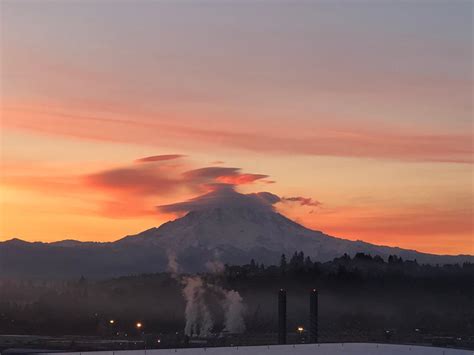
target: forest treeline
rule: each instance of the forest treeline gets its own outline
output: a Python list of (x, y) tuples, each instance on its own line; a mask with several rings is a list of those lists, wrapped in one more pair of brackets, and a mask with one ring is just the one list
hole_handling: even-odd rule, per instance
[[(274, 332), (277, 324), (277, 294), (280, 287), (288, 290), (288, 324), (289, 330), (308, 323), (309, 290), (316, 288), (319, 292), (321, 335), (329, 339), (358, 339), (374, 339), (388, 329), (393, 333), (412, 335), (416, 328), (418, 333), (465, 337), (474, 335), (473, 281), (474, 277), (474, 264), (450, 265), (423, 265), (394, 256), (387, 259), (360, 253), (352, 257), (345, 255), (323, 263), (313, 261), (302, 252), (296, 252), (292, 255), (282, 255), (278, 265), (264, 265), (258, 260), (252, 260), (246, 265), (225, 265), (219, 273), (201, 274), (202, 278), (207, 282), (238, 291), (245, 305), (245, 321), (248, 334)], [(160, 333), (181, 332), (184, 326), (184, 303), (180, 281), (168, 273), (134, 275), (99, 281), (91, 281), (84, 278), (60, 281), (36, 280), (0, 280), (0, 334), (36, 334), (59, 335), (70, 334), (99, 335), (108, 334), (107, 321), (114, 318), (114, 332), (134, 334), (134, 326), (138, 320), (143, 323), (145, 332)], [(216, 312), (215, 317), (218, 325), (221, 316)]]
[(273, 265), (267, 266), (252, 259), (248, 265), (234, 266), (224, 265), (224, 271), (225, 277), (232, 280), (258, 276), (273, 277), (289, 276), (299, 278), (315, 278), (353, 280), (365, 280), (382, 278), (386, 280), (391, 279), (445, 277), (472, 277), (474, 273), (474, 263), (436, 265), (420, 264), (415, 260), (405, 260), (395, 255), (390, 255), (386, 261), (381, 256), (373, 256), (363, 253), (357, 253), (353, 258), (347, 254), (324, 263), (313, 262), (309, 256), (305, 257), (304, 251), (296, 252), (289, 258), (284, 254), (282, 254), (279, 265)]

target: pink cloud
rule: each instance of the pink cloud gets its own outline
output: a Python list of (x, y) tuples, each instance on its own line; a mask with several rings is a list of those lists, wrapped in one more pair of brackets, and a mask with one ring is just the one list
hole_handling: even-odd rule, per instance
[(126, 167), (107, 170), (85, 176), (84, 180), (86, 184), (95, 188), (107, 190), (115, 190), (123, 192), (127, 191), (130, 193), (142, 195), (168, 195), (178, 190), (181, 183), (179, 179), (171, 176), (158, 166), (141, 165), (134, 167)]
[[(143, 113), (132, 120), (123, 118), (118, 114), (111, 113), (105, 116), (101, 113), (96, 115), (84, 114), (81, 109), (63, 109), (59, 104), (57, 108), (19, 105), (3, 107), (4, 118), (2, 124), (8, 127), (86, 139), (127, 143), (144, 143), (160, 146), (164, 145), (194, 148), (198, 145), (206, 149), (211, 147), (222, 146), (246, 150), (279, 154), (291, 154), (364, 158), (393, 159), (407, 161), (419, 161), (465, 163), (473, 163), (472, 134), (437, 134), (410, 132), (393, 129), (375, 129), (352, 126), (341, 128), (323, 128), (316, 130), (306, 130), (300, 127), (290, 127), (284, 131), (259, 127), (250, 132), (246, 129), (198, 128), (192, 125), (184, 118), (164, 116)], [(181, 126), (170, 122), (184, 122)]]

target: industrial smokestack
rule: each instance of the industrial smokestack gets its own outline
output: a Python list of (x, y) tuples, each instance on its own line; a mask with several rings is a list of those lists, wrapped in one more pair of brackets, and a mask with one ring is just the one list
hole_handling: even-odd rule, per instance
[(286, 299), (286, 290), (282, 289), (279, 290), (278, 301), (278, 344), (286, 344), (287, 332), (287, 328)]
[(318, 341), (318, 293), (316, 289), (312, 289), (310, 293), (310, 321), (309, 338), (309, 342), (312, 343), (317, 343)]

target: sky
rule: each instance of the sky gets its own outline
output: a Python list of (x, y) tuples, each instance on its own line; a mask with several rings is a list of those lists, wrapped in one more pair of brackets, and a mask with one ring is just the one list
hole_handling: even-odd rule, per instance
[(1, 112), (0, 240), (56, 241), (66, 239), (112, 241), (179, 217), (190, 203), (225, 186), (253, 196), (275, 196), (275, 210), (310, 228), (344, 238), (441, 254), (473, 253), (473, 2), (457, 0), (447, 1), (219, 1), (1, 0), (0, 4)]

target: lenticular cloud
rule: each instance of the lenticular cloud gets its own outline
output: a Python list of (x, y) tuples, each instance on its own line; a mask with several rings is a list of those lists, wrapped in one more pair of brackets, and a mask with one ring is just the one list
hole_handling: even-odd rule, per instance
[(215, 208), (237, 208), (242, 207), (256, 209), (268, 209), (273, 210), (273, 205), (281, 200), (278, 196), (268, 192), (262, 192), (247, 194), (238, 193), (235, 189), (233, 185), (223, 184), (215, 184), (213, 187), (213, 191), (189, 200), (172, 204), (164, 205), (157, 207), (160, 212), (169, 213), (185, 213), (191, 211), (196, 211)]

